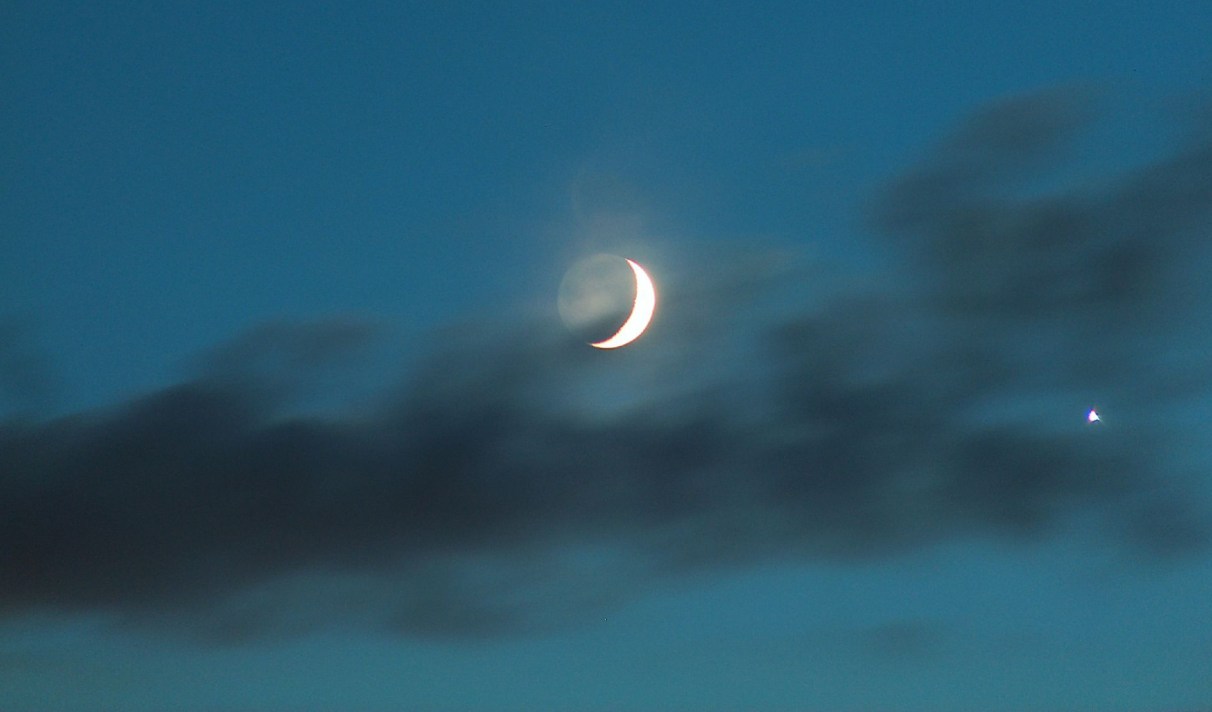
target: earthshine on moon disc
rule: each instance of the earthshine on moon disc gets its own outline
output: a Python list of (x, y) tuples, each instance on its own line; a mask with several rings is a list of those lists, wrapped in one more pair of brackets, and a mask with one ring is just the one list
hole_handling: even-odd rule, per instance
[(637, 262), (616, 255), (596, 254), (579, 260), (567, 271), (561, 284), (558, 304), (561, 318), (570, 330), (586, 343), (596, 348), (606, 350), (619, 348), (633, 342), (645, 332), (653, 317), (656, 305), (656, 291), (651, 279), (643, 268)]

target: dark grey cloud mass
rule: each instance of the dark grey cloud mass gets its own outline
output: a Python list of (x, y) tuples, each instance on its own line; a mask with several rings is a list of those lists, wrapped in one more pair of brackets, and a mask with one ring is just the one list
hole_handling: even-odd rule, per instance
[[(667, 288), (659, 327), (634, 348), (606, 354), (588, 349), (544, 318), (454, 332), (387, 402), (356, 416), (301, 416), (285, 396), (373, 341), (373, 329), (354, 322), (267, 326), (214, 353), (200, 376), (112, 409), (42, 422), (14, 421), (0, 427), (0, 616), (39, 610), (110, 613), (133, 625), (184, 629), (211, 640), (232, 641), (330, 623), (376, 626), (426, 636), (486, 636), (543, 629), (624, 599), (646, 580), (782, 557), (847, 559), (884, 556), (946, 537), (987, 535), (1032, 541), (1088, 514), (1101, 519), (1110, 538), (1138, 554), (1179, 556), (1204, 549), (1210, 540), (1205, 505), (1182, 490), (1176, 469), (1185, 466), (1160, 427), (1084, 428), (1081, 411), (1091, 396), (1160, 412), (1203, 383), (1184, 360), (1165, 357), (1204, 335), (1189, 332), (1206, 296), (1192, 277), (1212, 211), (1212, 144), (1190, 144), (1139, 171), (1070, 192), (1031, 193), (1032, 181), (1095, 114), (1084, 96), (1058, 92), (1009, 101), (982, 112), (881, 195), (871, 219), (902, 267), (862, 286), (824, 290), (790, 316), (745, 315), (756, 327), (722, 345), (700, 320), (802, 273)], [(875, 642), (894, 648), (917, 645), (916, 633), (893, 629)]]

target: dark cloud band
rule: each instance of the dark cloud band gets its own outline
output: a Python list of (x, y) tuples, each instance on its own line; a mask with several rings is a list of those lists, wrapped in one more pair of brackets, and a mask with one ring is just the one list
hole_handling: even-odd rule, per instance
[[(696, 291), (692, 305), (669, 293), (662, 321), (639, 348), (604, 359), (544, 321), (514, 326), (506, 333), (473, 333), (437, 353), (399, 396), (370, 415), (322, 418), (291, 415), (281, 396), (371, 337), (366, 326), (349, 323), (267, 327), (216, 353), (205, 375), (109, 411), (0, 428), (0, 608), (9, 616), (36, 609), (113, 612), (135, 623), (199, 628), (215, 639), (238, 639), (324, 620), (356, 620), (419, 635), (493, 635), (568, 622), (581, 611), (629, 596), (621, 581), (743, 564), (771, 557), (876, 557), (951, 536), (1040, 537), (1079, 513), (1132, 511), (1132, 517), (1108, 522), (1135, 550), (1160, 554), (1201, 550), (1209, 540), (1203, 511), (1165, 488), (1177, 458), (1144, 426), (1115, 437), (1091, 437), (1078, 402), (1069, 422), (1039, 417), (1065, 393), (1160, 399), (1171, 374), (1155, 358), (1182, 329), (1150, 317), (1187, 308), (1166, 281), (1181, 273), (1195, 230), (1207, 230), (1212, 199), (1212, 148), (1197, 144), (1095, 193), (1019, 199), (1001, 179), (1021, 181), (1026, 157), (1036, 170), (1088, 113), (1070, 96), (1054, 94), (1005, 103), (980, 115), (884, 194), (874, 222), (906, 256), (906, 268), (873, 287), (825, 295), (792, 317), (752, 317), (762, 327), (742, 359), (725, 358), (714, 371), (697, 366), (716, 346), (697, 328), (679, 328), (678, 310), (724, 309), (736, 297), (728, 287)], [(626, 403), (594, 408), (604, 387), (630, 393)]]

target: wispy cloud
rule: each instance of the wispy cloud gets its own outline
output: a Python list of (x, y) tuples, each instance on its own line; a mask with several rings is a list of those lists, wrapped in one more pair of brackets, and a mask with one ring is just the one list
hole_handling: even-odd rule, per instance
[[(358, 416), (302, 417), (282, 398), (368, 343), (373, 330), (352, 321), (266, 326), (215, 352), (200, 376), (109, 410), (0, 427), (0, 611), (10, 616), (36, 609), (112, 612), (135, 624), (185, 628), (215, 640), (238, 640), (331, 622), (365, 624), (430, 636), (492, 636), (562, 624), (633, 593), (621, 583), (783, 557), (878, 557), (954, 536), (1042, 537), (1076, 516), (1096, 515), (1130, 550), (1180, 555), (1203, 551), (1209, 540), (1207, 513), (1170, 476), (1181, 460), (1153, 430), (1093, 431), (1085, 426), (1082, 398), (1091, 393), (1167, 409), (1177, 373), (1165, 350), (1189, 337), (1180, 318), (1199, 302), (1174, 284), (1191, 264), (1212, 212), (1212, 144), (1191, 144), (1137, 172), (1084, 191), (1020, 198), (1018, 191), (1094, 113), (1082, 97), (1056, 92), (1004, 102), (980, 113), (882, 194), (872, 218), (903, 266), (860, 287), (832, 290), (795, 309), (746, 315), (753, 328), (729, 337), (703, 331), (699, 317), (802, 274), (759, 270), (734, 283), (687, 278), (667, 291), (660, 325), (633, 349), (603, 356), (541, 319), (467, 331), (442, 343), (389, 404)], [(898, 649), (919, 644), (915, 631), (875, 633), (872, 644)], [(1075, 410), (1053, 418), (1070, 396)]]

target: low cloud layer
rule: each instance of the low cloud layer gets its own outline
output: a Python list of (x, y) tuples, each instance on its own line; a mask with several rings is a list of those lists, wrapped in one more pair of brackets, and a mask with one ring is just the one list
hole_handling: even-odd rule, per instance
[(989, 536), (1031, 541), (1091, 515), (1133, 555), (1179, 557), (1206, 550), (1210, 531), (1203, 503), (1183, 490), (1181, 473), (1192, 464), (1154, 427), (1083, 426), (1081, 409), (1093, 398), (1155, 413), (1181, 406), (1181, 397), (1205, 396), (1203, 375), (1181, 354), (1207, 344), (1198, 324), (1206, 293), (1191, 279), (1212, 222), (1212, 143), (1190, 143), (1136, 171), (1074, 190), (1033, 195), (1031, 186), (1095, 115), (1085, 96), (1056, 92), (996, 104), (973, 118), (878, 197), (870, 220), (901, 267), (858, 286), (821, 291), (797, 309), (746, 313), (747, 328), (726, 339), (698, 328), (699, 317), (810, 275), (772, 271), (720, 283), (686, 275), (666, 289), (660, 326), (633, 348), (605, 355), (571, 339), (555, 319), (467, 329), (449, 338), (389, 401), (357, 416), (299, 416), (285, 397), (371, 341), (372, 329), (352, 322), (268, 326), (216, 352), (201, 376), (106, 411), (0, 426), (0, 616), (42, 610), (113, 614), (135, 625), (185, 628), (212, 639), (237, 640), (324, 623), (370, 625), (425, 636), (492, 636), (562, 625), (635, 594), (634, 582), (779, 558), (859, 559), (890, 555), (948, 537)]

